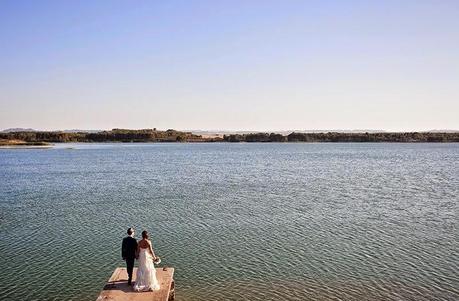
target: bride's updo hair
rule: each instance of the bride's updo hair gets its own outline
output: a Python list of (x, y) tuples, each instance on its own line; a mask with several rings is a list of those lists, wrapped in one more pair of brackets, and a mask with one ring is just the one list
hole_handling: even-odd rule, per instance
[(140, 234), (142, 234), (142, 238), (145, 239), (149, 239), (149, 235), (147, 231), (145, 230)]

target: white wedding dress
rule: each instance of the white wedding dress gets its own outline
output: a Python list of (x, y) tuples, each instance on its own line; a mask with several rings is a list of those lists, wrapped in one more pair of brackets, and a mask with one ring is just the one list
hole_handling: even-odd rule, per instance
[(138, 259), (139, 265), (137, 270), (137, 274), (135, 283), (134, 288), (135, 291), (142, 291), (159, 290), (160, 286), (158, 281), (156, 277), (156, 270), (154, 266), (153, 259), (152, 255), (147, 248), (140, 248), (139, 258)]

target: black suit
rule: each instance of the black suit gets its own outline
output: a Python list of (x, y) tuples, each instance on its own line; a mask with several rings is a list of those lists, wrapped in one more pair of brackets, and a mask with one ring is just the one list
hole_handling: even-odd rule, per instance
[(129, 237), (124, 238), (122, 244), (122, 256), (123, 260), (126, 260), (127, 269), (128, 277), (128, 284), (131, 284), (133, 270), (135, 258), (136, 257), (137, 245), (137, 241), (133, 237), (127, 236)]

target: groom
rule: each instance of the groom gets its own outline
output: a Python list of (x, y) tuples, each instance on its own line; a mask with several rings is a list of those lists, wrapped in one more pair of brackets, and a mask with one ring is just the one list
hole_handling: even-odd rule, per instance
[(128, 285), (131, 285), (133, 270), (137, 247), (137, 242), (135, 238), (134, 237), (134, 233), (135, 233), (133, 228), (128, 228), (127, 232), (128, 236), (123, 239), (122, 244), (122, 258), (126, 261), (128, 277)]

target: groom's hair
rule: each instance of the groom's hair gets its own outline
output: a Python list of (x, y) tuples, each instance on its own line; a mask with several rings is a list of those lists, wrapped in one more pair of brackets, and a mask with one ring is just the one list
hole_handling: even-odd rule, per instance
[(134, 232), (134, 229), (132, 228), (128, 228), (127, 230), (127, 234), (130, 235)]

